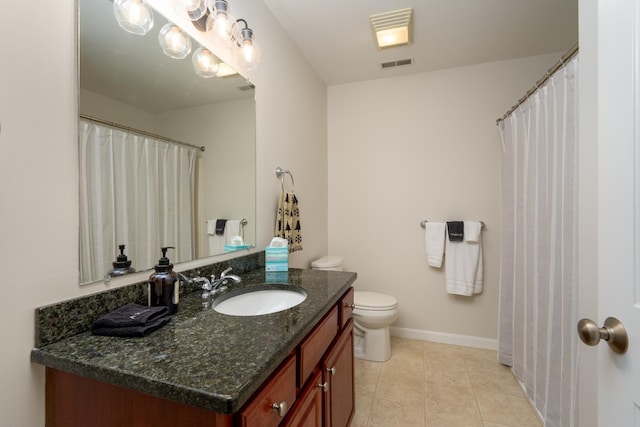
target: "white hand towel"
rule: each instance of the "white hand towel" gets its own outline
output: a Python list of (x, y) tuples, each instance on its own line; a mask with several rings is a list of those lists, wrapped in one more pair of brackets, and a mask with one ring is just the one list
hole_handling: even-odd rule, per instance
[(428, 265), (432, 267), (439, 268), (441, 267), (444, 250), (445, 238), (445, 223), (426, 222), (425, 227), (425, 251)]
[(483, 292), (483, 264), (481, 236), (478, 236), (478, 242), (450, 242), (448, 238), (445, 241), (445, 279), (446, 289), (448, 293), (467, 296)]
[(480, 237), (482, 226), (481, 222), (477, 221), (464, 221), (464, 241), (477, 243)]
[(215, 230), (216, 220), (214, 219), (210, 219), (206, 221), (207, 230), (207, 234), (211, 236), (214, 235), (215, 235)]
[(225, 228), (225, 240), (227, 244), (231, 244), (231, 239), (235, 236), (239, 236), (240, 234), (240, 220), (227, 220)]

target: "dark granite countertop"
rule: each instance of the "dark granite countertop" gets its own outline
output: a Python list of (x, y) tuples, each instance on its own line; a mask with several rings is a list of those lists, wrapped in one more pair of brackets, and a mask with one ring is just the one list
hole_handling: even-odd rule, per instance
[[(179, 311), (167, 325), (143, 338), (121, 338), (98, 336), (85, 332), (33, 350), (31, 355), (32, 361), (46, 366), (220, 413), (234, 413), (243, 405), (356, 279), (356, 273), (291, 269), (288, 273), (288, 286), (298, 286), (305, 289), (308, 295), (305, 301), (293, 308), (280, 312), (266, 315), (242, 317), (219, 314), (210, 307), (203, 307), (200, 292), (193, 292), (181, 298)], [(265, 270), (260, 269), (242, 274), (242, 283), (232, 286), (233, 290), (257, 286), (265, 287)]]

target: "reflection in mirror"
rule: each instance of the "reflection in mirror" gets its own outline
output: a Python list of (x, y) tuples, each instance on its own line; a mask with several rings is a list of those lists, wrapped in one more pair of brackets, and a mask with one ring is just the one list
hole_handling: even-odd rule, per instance
[[(129, 33), (118, 27), (110, 0), (79, 0), (79, 61), (80, 71), (79, 112), (80, 196), (81, 223), (80, 238), (80, 283), (102, 280), (115, 266), (122, 244), (133, 269), (140, 271), (152, 268), (160, 256), (160, 246), (176, 247), (168, 253), (173, 264), (255, 246), (255, 103), (253, 86), (241, 76), (202, 78), (195, 73), (190, 55), (183, 59), (172, 59), (164, 54), (158, 42), (158, 31), (168, 21), (154, 10), (154, 27), (144, 36)], [(193, 39), (193, 52), (200, 46)]]

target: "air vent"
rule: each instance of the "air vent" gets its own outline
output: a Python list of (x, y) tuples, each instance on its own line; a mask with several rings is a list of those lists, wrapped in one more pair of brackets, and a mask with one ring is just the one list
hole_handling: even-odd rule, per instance
[(237, 88), (238, 90), (243, 91), (254, 90), (256, 85), (250, 84), (248, 85), (241, 86)]
[(380, 64), (382, 69), (384, 69), (393, 68), (401, 66), (412, 65), (413, 61), (412, 57), (407, 59), (398, 60), (394, 61), (386, 62)]

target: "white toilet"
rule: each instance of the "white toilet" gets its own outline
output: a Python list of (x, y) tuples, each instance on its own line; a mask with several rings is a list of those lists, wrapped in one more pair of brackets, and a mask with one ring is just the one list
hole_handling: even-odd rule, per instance
[[(389, 327), (398, 317), (398, 306), (396, 298), (380, 293), (364, 291), (355, 291), (354, 296), (354, 350), (356, 358), (372, 361), (382, 362), (388, 360), (391, 356), (391, 351)], [(343, 271), (343, 258), (336, 256), (326, 256), (312, 262), (312, 268), (316, 270), (324, 270)]]
[(355, 307), (353, 313), (354, 318), (355, 358), (379, 362), (383, 362), (391, 358), (391, 349), (389, 327), (398, 317), (398, 306), (396, 298), (385, 294), (365, 291), (354, 291), (354, 303)]

